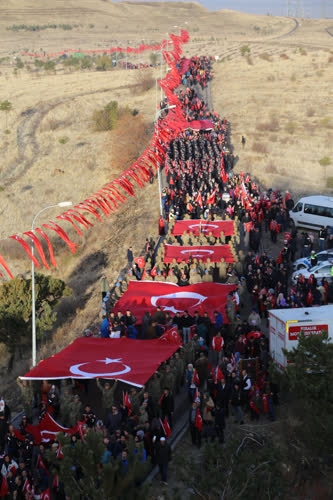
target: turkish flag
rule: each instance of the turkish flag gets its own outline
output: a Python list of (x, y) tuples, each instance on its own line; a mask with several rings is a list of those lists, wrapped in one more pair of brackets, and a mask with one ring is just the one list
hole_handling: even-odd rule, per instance
[(0, 493), (0, 497), (4, 499), (9, 492), (8, 484), (5, 476), (2, 476), (1, 480)]
[(24, 436), (16, 429), (13, 430), (15, 436), (18, 440), (23, 441), (25, 440), (25, 436)]
[(215, 200), (216, 190), (216, 188), (207, 198), (206, 202), (207, 206), (209, 204), (213, 204)]
[(251, 221), (247, 223), (244, 223), (246, 231), (247, 232), (249, 232), (253, 229), (254, 225), (253, 227), (253, 222)]
[(197, 409), (196, 414), (195, 420), (195, 424), (194, 424), (196, 428), (197, 428), (199, 432), (201, 432), (203, 427), (203, 420), (199, 409)]
[(269, 407), (268, 396), (267, 394), (263, 394), (262, 397), (263, 405), (263, 409), (264, 413), (268, 413), (269, 411)]
[(179, 334), (178, 330), (179, 329), (175, 326), (168, 328), (165, 332), (159, 339), (161, 341), (172, 343), (180, 345), (182, 342), (182, 340)]
[(193, 325), (191, 325), (190, 328), (190, 339), (192, 339), (197, 330), (197, 325), (195, 324)]
[(56, 458), (60, 460), (64, 458), (64, 455), (62, 449), (61, 443), (59, 441), (58, 447), (56, 453)]
[[(68, 378), (83, 379), (103, 378), (120, 380), (131, 385), (142, 387), (164, 361), (170, 358), (179, 348), (179, 344), (163, 342), (158, 339), (141, 341), (127, 338), (111, 339), (105, 339), (90, 337), (79, 337), (63, 350), (49, 358), (42, 361), (22, 378), (27, 380), (60, 379)], [(48, 415), (47, 420), (43, 419), (38, 429), (43, 438), (48, 438), (46, 430), (54, 434), (71, 431), (60, 426)], [(45, 422), (51, 422), (51, 418), (55, 424), (45, 427)], [(138, 317), (132, 306), (131, 311)], [(35, 426), (31, 426), (33, 430)]]
[(200, 381), (198, 373), (196, 369), (195, 368), (193, 375), (193, 383), (198, 386), (200, 386)]
[(77, 426), (70, 428), (66, 428), (57, 423), (49, 413), (46, 413), (43, 419), (36, 425), (27, 424), (27, 431), (33, 436), (33, 440), (35, 445), (39, 445), (41, 443), (47, 443), (55, 441), (58, 433), (68, 434), (71, 435), (77, 433)]
[(164, 433), (166, 438), (169, 438), (172, 432), (169, 422), (166, 416), (163, 421), (161, 418), (160, 421), (160, 422)]
[(144, 257), (140, 256), (142, 257), (138, 257), (134, 259), (134, 261), (138, 266), (141, 270), (142, 269), (144, 268), (146, 263), (145, 262)]
[(222, 230), (225, 236), (232, 236), (234, 233), (234, 221), (230, 220), (222, 220), (206, 221), (198, 219), (191, 220), (177, 220), (174, 225), (172, 229), (172, 235), (176, 236), (183, 235), (185, 231), (194, 233), (193, 235), (197, 236), (201, 233), (207, 235), (211, 232), (214, 237), (219, 237)]
[(133, 407), (132, 406), (128, 392), (126, 391), (127, 392), (123, 392), (123, 405), (127, 408), (128, 414), (128, 416), (130, 416), (132, 412)]
[(27, 497), (29, 496), (32, 490), (31, 487), (30, 483), (28, 479), (29, 478), (26, 478), (24, 483), (23, 486), (22, 491), (26, 496)]
[(203, 202), (201, 193), (199, 192), (195, 201), (202, 209), (203, 206)]
[(51, 498), (50, 494), (50, 490), (48, 487), (48, 489), (40, 493), (40, 499), (43, 500), (50, 500)]
[(193, 316), (195, 311), (202, 309), (207, 312), (211, 320), (214, 320), (214, 310), (224, 310), (227, 303), (227, 296), (237, 288), (234, 284), (225, 284), (204, 282), (192, 285), (181, 287), (173, 283), (153, 281), (135, 281), (131, 280), (126, 291), (114, 306), (114, 312), (122, 311), (130, 309), (135, 316), (140, 320), (146, 311), (154, 314), (158, 306), (165, 312), (169, 311), (174, 314), (188, 310), (189, 314)]
[(223, 373), (218, 365), (216, 368), (212, 368), (211, 373), (212, 378), (215, 384), (216, 384), (222, 380), (223, 377), (224, 379)]
[(55, 441), (57, 433), (72, 434), (71, 428), (67, 428), (62, 426), (54, 420), (52, 416), (47, 412), (44, 417), (38, 425), (40, 433), (41, 438), (41, 442)]
[(191, 246), (179, 246), (166, 244), (164, 245), (165, 253), (163, 261), (166, 263), (172, 263), (175, 258), (177, 262), (187, 262), (191, 258), (201, 259), (205, 263), (209, 258), (212, 263), (221, 262), (221, 258), (224, 258), (226, 263), (234, 263), (234, 258), (231, 252), (230, 246), (228, 244), (224, 245), (213, 245)]
[(252, 331), (247, 334), (247, 339), (249, 340), (254, 339), (258, 339), (262, 337), (263, 337), (263, 333), (259, 331)]
[(151, 270), (150, 273), (151, 276), (154, 277), (157, 275), (157, 270), (155, 265)]
[(57, 475), (55, 475), (53, 481), (52, 485), (52, 489), (57, 489), (59, 486), (59, 476)]
[(212, 130), (214, 127), (214, 123), (209, 120), (195, 120), (188, 122), (188, 123), (187, 127), (193, 130), (199, 131), (200, 130)]
[(37, 469), (44, 469), (47, 475), (49, 475), (49, 472), (44, 462), (43, 458), (39, 453), (37, 460)]
[(261, 413), (259, 408), (258, 408), (254, 402), (254, 401), (251, 400), (249, 404), (250, 408), (258, 415), (260, 415), (260, 413)]

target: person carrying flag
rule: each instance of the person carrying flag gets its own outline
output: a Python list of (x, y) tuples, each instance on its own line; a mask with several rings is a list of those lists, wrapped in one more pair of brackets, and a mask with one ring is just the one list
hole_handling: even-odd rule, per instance
[(167, 441), (162, 435), (158, 441), (156, 436), (154, 436), (152, 442), (153, 440), (153, 446), (154, 462), (158, 465), (161, 476), (161, 480), (162, 484), (167, 485), (168, 467), (169, 462), (172, 457), (171, 448)]
[(223, 353), (224, 340), (222, 336), (220, 331), (219, 330), (213, 338), (212, 341), (211, 349), (212, 347), (212, 361), (214, 367), (218, 366), (221, 361)]
[(165, 387), (161, 396), (159, 403), (161, 410), (161, 417), (163, 421), (166, 417), (167, 418), (170, 425), (171, 430), (173, 426), (173, 424), (172, 420), (174, 409), (174, 399), (168, 387)]
[(193, 445), (197, 445), (199, 448), (201, 445), (201, 437), (203, 425), (203, 421), (198, 403), (194, 401), (192, 404), (189, 414), (189, 421), (191, 436), (192, 443)]

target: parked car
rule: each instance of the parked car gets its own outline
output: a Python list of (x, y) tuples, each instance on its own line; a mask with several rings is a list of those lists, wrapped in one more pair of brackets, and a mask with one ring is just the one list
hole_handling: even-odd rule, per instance
[(312, 273), (318, 281), (325, 277), (329, 282), (333, 282), (333, 277), (331, 274), (331, 269), (333, 266), (333, 260), (331, 261), (324, 261), (317, 265), (311, 268), (306, 268), (300, 269), (296, 271), (292, 274), (292, 282), (295, 283), (300, 276), (304, 276), (305, 280), (309, 278)]
[[(302, 269), (309, 269), (311, 266), (310, 257), (303, 257), (301, 258), (296, 260), (293, 264), (293, 271), (296, 271)], [(320, 252), (316, 254), (317, 256), (317, 265), (324, 261), (326, 261), (332, 259), (333, 261), (333, 249), (328, 249), (330, 250), (325, 250)]]

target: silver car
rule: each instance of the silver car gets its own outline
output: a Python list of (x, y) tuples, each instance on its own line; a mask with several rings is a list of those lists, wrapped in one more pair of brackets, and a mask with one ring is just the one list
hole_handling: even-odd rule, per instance
[[(296, 271), (302, 269), (309, 269), (311, 266), (310, 257), (304, 257), (297, 259), (293, 264), (293, 271)], [(333, 249), (328, 249), (330, 250), (325, 250), (317, 253), (317, 265), (324, 261), (328, 260), (333, 259)]]
[(305, 280), (309, 278), (312, 273), (319, 282), (322, 278), (326, 278), (329, 282), (333, 280), (333, 274), (332, 276), (333, 268), (333, 258), (332, 261), (324, 261), (315, 266), (311, 268), (306, 268), (300, 269), (292, 274), (292, 282), (295, 283), (300, 276), (304, 276)]

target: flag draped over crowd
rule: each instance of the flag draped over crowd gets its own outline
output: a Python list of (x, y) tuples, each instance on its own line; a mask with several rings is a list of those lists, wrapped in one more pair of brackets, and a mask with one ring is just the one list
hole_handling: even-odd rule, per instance
[(181, 246), (171, 245), (165, 244), (165, 254), (163, 259), (165, 263), (172, 263), (174, 259), (178, 262), (187, 262), (190, 258), (200, 260), (206, 262), (208, 258), (213, 263), (220, 262), (222, 257), (228, 263), (233, 263), (234, 259), (229, 245), (215, 245), (207, 246), (209, 245), (193, 246)]
[(147, 340), (142, 342), (127, 338), (113, 339), (90, 338), (82, 337), (77, 339), (63, 350), (53, 356), (42, 361), (22, 378), (27, 380), (60, 379), (70, 378), (81, 379), (92, 379), (96, 378), (115, 379), (141, 388), (149, 379), (163, 362), (170, 358), (180, 348), (180, 337), (176, 338), (171, 334), (170, 338)]
[[(83, 236), (83, 231), (93, 226), (96, 221), (102, 222), (104, 216), (109, 216), (118, 210), (119, 206), (127, 201), (127, 196), (135, 196), (135, 189), (138, 185), (141, 189), (151, 179), (152, 171), (155, 173), (165, 158), (165, 146), (183, 130), (189, 127), (180, 101), (174, 90), (181, 84), (181, 78), (177, 66), (182, 54), (182, 45), (189, 40), (189, 33), (183, 29), (179, 35), (170, 34), (170, 40), (163, 40), (157, 47), (141, 45), (137, 48), (127, 48), (125, 52), (132, 53), (145, 50), (160, 50), (169, 69), (165, 77), (158, 82), (167, 97), (169, 106), (174, 105), (169, 111), (165, 118), (157, 121), (154, 133), (148, 146), (139, 158), (117, 178), (108, 183), (92, 195), (56, 217), (59, 221), (69, 223), (79, 237)], [(39, 228), (25, 232), (21, 235), (15, 234), (8, 237), (21, 245), (29, 258), (38, 269), (44, 265), (47, 269), (51, 266), (57, 267), (49, 232), (55, 233), (64, 241), (71, 252), (75, 254), (79, 245), (70, 239), (65, 229), (54, 221), (50, 221)], [(0, 275), (7, 278), (13, 279), (14, 275), (4, 258), (0, 253)], [(120, 48), (110, 48), (110, 53), (120, 51)], [(43, 244), (47, 246), (48, 252), (44, 253)], [(35, 254), (30, 250), (33, 244), (35, 249)], [(5, 271), (5, 276), (1, 271)]]
[(207, 237), (211, 232), (214, 237), (219, 237), (222, 231), (225, 236), (230, 236), (234, 235), (234, 221), (230, 220), (219, 220), (209, 221), (198, 219), (190, 219), (188, 220), (177, 220), (174, 225), (172, 229), (172, 235), (177, 236), (181, 236), (186, 232), (191, 233), (195, 236), (199, 236), (203, 232)]
[(237, 288), (232, 284), (208, 283), (204, 282), (182, 287), (172, 283), (153, 281), (130, 281), (127, 290), (117, 302), (114, 307), (114, 311), (124, 311), (128, 308), (136, 317), (139, 324), (145, 312), (149, 312), (154, 313), (159, 306), (164, 313), (168, 311), (174, 314), (186, 310), (193, 316), (196, 309), (202, 314), (206, 311), (211, 319), (214, 320), (214, 310), (224, 310), (227, 303), (227, 296)]

